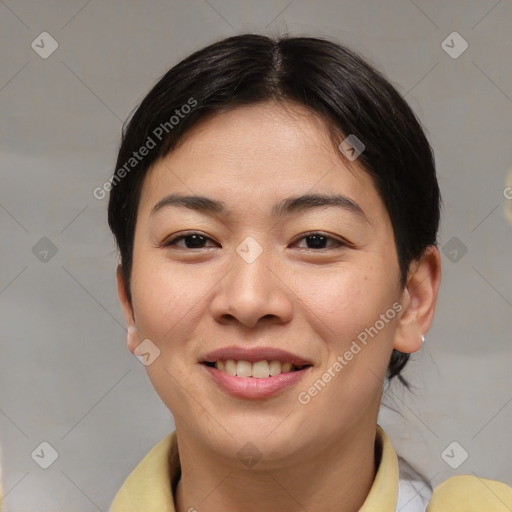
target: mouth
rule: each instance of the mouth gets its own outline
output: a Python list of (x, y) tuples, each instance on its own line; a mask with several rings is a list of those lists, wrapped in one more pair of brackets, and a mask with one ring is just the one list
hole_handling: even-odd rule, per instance
[(272, 359), (268, 360), (264, 359), (253, 362), (248, 360), (222, 359), (214, 361), (203, 361), (202, 364), (220, 371), (229, 375), (244, 378), (248, 378), (261, 379), (278, 376), (278, 375), (300, 371), (313, 365), (308, 363), (304, 364), (296, 364), (286, 361), (281, 361), (277, 359)]
[(313, 363), (289, 352), (272, 347), (259, 347), (245, 348), (232, 346), (212, 352), (206, 355), (199, 362), (209, 376), (218, 388), (232, 396), (244, 399), (266, 399), (277, 395), (286, 389), (290, 389), (303, 379), (314, 365)]

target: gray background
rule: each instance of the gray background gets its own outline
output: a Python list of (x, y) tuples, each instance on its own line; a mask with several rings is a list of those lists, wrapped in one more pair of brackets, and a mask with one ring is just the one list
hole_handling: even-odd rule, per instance
[[(394, 384), (385, 401), (398, 412), (383, 408), (381, 422), (397, 449), (435, 485), (454, 474), (473, 473), (512, 484), (512, 388), (511, 363), (512, 271), (512, 230), (504, 211), (512, 202), (504, 197), (507, 173), (512, 163), (512, 1), (487, 1), (314, 1), (294, 0), (249, 2), (232, 0), (150, 1), (5, 1), (0, 3), (0, 49), (1, 165), (0, 218), (2, 237), (0, 288), (2, 331), (0, 359), (0, 425), (5, 511), (107, 510), (116, 491), (141, 458), (173, 428), (171, 415), (156, 395), (141, 364), (126, 349), (124, 322), (117, 298), (115, 282), (116, 251), (106, 224), (107, 200), (96, 200), (91, 193), (113, 173), (122, 122), (162, 73), (190, 52), (223, 37), (249, 31), (277, 34), (328, 36), (357, 49), (386, 74), (419, 115), (434, 147), (444, 202), (444, 215), (439, 240), (444, 249), (442, 285), (436, 319), (425, 345), (408, 366), (407, 377), (417, 387), (412, 395)], [(42, 469), (30, 455), (45, 440), (59, 453), (49, 469)], [(30, 45), (46, 30), (60, 46), (45, 60)], [(470, 46), (457, 58), (450, 57), (441, 43), (456, 30)], [(467, 450), (468, 460), (453, 470), (440, 455), (453, 440), (461, 444), (448, 453), (456, 463)], [(58, 251), (43, 253), (49, 242), (38, 242), (46, 236)], [(461, 50), (460, 41), (447, 39), (453, 51)]]

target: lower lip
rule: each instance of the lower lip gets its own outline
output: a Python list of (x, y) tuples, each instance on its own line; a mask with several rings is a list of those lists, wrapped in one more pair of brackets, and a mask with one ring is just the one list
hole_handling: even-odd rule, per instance
[(276, 376), (265, 378), (241, 377), (233, 376), (225, 372), (209, 366), (201, 364), (206, 369), (216, 382), (223, 390), (236, 397), (248, 399), (260, 399), (269, 397), (274, 395), (283, 389), (296, 383), (304, 377), (310, 367), (299, 370), (293, 372), (283, 373)]

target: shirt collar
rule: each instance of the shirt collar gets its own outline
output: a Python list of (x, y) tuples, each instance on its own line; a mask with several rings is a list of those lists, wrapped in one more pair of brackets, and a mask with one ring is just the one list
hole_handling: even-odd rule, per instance
[[(159, 442), (152, 449), (129, 475), (116, 495), (109, 512), (138, 512), (142, 509), (146, 512), (175, 512), (174, 498), (181, 471), (176, 434), (175, 430)], [(377, 427), (375, 444), (376, 462), (378, 468), (373, 484), (360, 512), (373, 512), (377, 509), (381, 512), (395, 512), (398, 494), (398, 459), (391, 442), (379, 425)]]

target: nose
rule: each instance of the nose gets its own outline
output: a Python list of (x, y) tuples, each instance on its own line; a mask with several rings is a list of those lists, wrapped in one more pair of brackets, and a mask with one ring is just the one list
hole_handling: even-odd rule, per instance
[(291, 299), (293, 292), (290, 287), (290, 275), (285, 275), (279, 262), (270, 254), (270, 250), (264, 250), (253, 262), (239, 255), (243, 252), (234, 252), (231, 261), (230, 269), (226, 276), (218, 282), (218, 287), (210, 306), (211, 313), (215, 320), (222, 324), (237, 322), (252, 329), (259, 324), (283, 324), (291, 321), (293, 310), (293, 303)]

